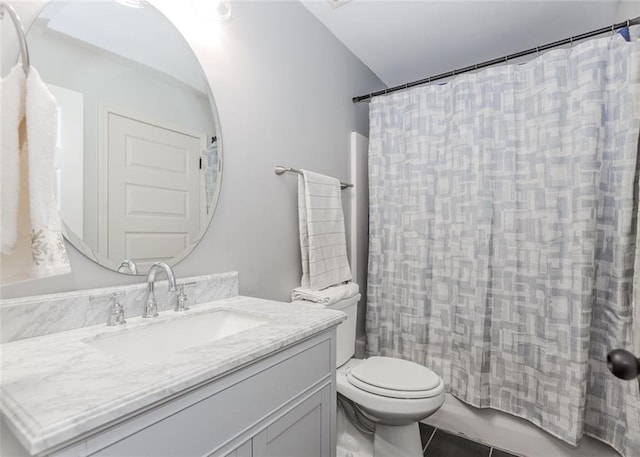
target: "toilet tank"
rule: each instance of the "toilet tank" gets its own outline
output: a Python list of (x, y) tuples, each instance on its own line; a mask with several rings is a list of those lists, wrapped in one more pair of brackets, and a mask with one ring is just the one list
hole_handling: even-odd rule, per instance
[(339, 367), (348, 361), (355, 353), (357, 313), (358, 303), (361, 297), (361, 293), (354, 296), (340, 301), (332, 305), (327, 305), (328, 309), (338, 310), (347, 313), (347, 319), (341, 322), (337, 327), (336, 350), (336, 366)]

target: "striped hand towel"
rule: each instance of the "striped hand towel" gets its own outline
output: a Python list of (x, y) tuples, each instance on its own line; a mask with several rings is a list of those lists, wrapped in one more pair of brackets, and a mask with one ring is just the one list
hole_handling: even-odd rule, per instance
[(319, 290), (351, 280), (352, 276), (347, 258), (344, 219), (341, 197), (340, 181), (334, 178), (311, 172), (302, 169), (302, 174), (298, 180), (298, 201), (300, 232), (300, 241), (303, 273), (301, 281), (301, 287), (306, 289)]

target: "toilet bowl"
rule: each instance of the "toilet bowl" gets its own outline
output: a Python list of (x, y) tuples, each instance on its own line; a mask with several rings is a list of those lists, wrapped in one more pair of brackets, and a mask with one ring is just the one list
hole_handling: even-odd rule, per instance
[[(440, 377), (427, 368), (409, 361), (385, 357), (373, 357), (364, 360), (352, 359), (337, 369), (336, 383), (338, 394), (353, 402), (354, 407), (375, 424), (373, 439), (373, 457), (390, 457), (394, 456), (413, 457), (422, 457), (422, 450), (418, 422), (436, 412), (444, 402), (444, 384)], [(346, 437), (350, 441), (367, 439), (365, 435), (359, 434), (355, 436)], [(338, 434), (338, 447), (345, 438)]]
[(337, 371), (337, 392), (354, 402), (375, 422), (387, 425), (404, 425), (419, 421), (429, 416), (441, 407), (444, 401), (444, 383), (436, 374), (422, 366), (405, 360), (383, 357), (373, 357), (364, 360), (352, 359)]
[[(422, 450), (418, 422), (436, 412), (445, 402), (444, 382), (436, 373), (421, 365), (401, 359), (377, 356), (366, 359), (354, 359), (357, 310), (360, 294), (326, 307), (345, 312), (348, 318), (338, 326), (336, 342), (337, 361), (336, 384), (338, 395), (346, 399), (357, 413), (348, 418), (342, 408), (338, 408), (337, 457), (422, 457)], [(372, 426), (355, 423), (362, 415)], [(374, 428), (372, 433), (367, 433), (366, 428)]]

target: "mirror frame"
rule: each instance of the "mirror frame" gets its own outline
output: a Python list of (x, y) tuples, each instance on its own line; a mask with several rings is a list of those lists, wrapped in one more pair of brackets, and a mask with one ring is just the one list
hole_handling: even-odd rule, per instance
[[(202, 226), (196, 238), (181, 253), (166, 261), (172, 268), (185, 259), (201, 241), (211, 226), (220, 197), (223, 176), (224, 152), (221, 125), (220, 119), (210, 83), (201, 62), (190, 43), (174, 23), (158, 8), (145, 0), (145, 7), (151, 7), (171, 25), (187, 47), (198, 64), (199, 72), (205, 87), (214, 123), (217, 141), (218, 155), (218, 177), (214, 194), (210, 203), (212, 210), (207, 221)], [(130, 276), (143, 276), (148, 273), (142, 270), (135, 274), (118, 270), (119, 266), (107, 259), (89, 246), (70, 229), (60, 213), (62, 233), (67, 242), (88, 259), (101, 267), (114, 272)], [(44, 10), (52, 4), (55, 0), (49, 0), (42, 8), (29, 26), (25, 34), (28, 40), (29, 33)], [(111, 1), (118, 3), (116, 0), (107, 0)]]

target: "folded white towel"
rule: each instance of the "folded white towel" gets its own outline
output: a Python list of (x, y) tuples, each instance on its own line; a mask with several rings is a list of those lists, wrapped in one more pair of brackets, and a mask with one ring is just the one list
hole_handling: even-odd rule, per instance
[(302, 288), (295, 288), (292, 292), (292, 301), (302, 300), (325, 305), (331, 305), (345, 299), (353, 297), (359, 293), (359, 288), (358, 283), (350, 282), (348, 283), (329, 287), (320, 291)]
[(346, 254), (346, 242), (341, 194), (340, 181), (334, 178), (303, 170), (298, 182), (298, 193), (300, 240), (302, 264), (302, 272), (301, 287), (304, 289), (319, 290), (351, 280), (352, 277)]
[(24, 73), (21, 65), (16, 65), (0, 83), (0, 136), (1, 140), (0, 169), (1, 176), (0, 187), (1, 202), (0, 223), (0, 253), (7, 255), (11, 253), (16, 244), (17, 236), (18, 204), (20, 181), (19, 156), (20, 158), (19, 127), (20, 123), (24, 117), (25, 106), (24, 87)]
[[(14, 222), (7, 219), (7, 224), (13, 223), (17, 234), (14, 248), (5, 252), (3, 235), (0, 282), (4, 284), (64, 274), (71, 272), (62, 233), (60, 217), (55, 203), (54, 190), (54, 159), (56, 146), (57, 124), (57, 110), (55, 100), (32, 66), (25, 81), (15, 86), (15, 90), (24, 101), (24, 111), (14, 124), (5, 126), (3, 121), (3, 135), (17, 133), (19, 153), (17, 157), (18, 172), (15, 177), (17, 214)], [(4, 109), (4, 84), (2, 101)], [(5, 229), (4, 219), (1, 230)], [(4, 148), (2, 152), (4, 166)], [(3, 193), (5, 189), (3, 181), (2, 187)]]

